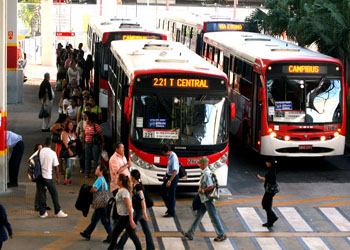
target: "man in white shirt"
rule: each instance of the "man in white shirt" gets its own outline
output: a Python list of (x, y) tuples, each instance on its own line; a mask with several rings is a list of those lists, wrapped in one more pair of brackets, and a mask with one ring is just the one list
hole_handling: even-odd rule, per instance
[(51, 138), (46, 138), (44, 146), (38, 153), (39, 153), (40, 162), (41, 166), (42, 178), (39, 178), (36, 183), (37, 185), (37, 189), (39, 200), (39, 207), (40, 217), (45, 218), (49, 216), (46, 210), (46, 201), (44, 193), (45, 192), (44, 188), (46, 186), (51, 196), (54, 206), (55, 213), (55, 217), (62, 218), (69, 216), (63, 212), (60, 207), (58, 199), (58, 193), (56, 189), (55, 185), (52, 179), (52, 171), (54, 167), (57, 173), (59, 162), (56, 153), (51, 148), (52, 145)]
[(17, 134), (10, 131), (7, 131), (7, 143), (8, 147), (11, 152), (11, 156), (9, 160), (9, 183), (7, 184), (8, 188), (14, 187), (18, 187), (18, 176), (20, 165), (24, 150), (24, 144), (22, 138), (22, 136)]

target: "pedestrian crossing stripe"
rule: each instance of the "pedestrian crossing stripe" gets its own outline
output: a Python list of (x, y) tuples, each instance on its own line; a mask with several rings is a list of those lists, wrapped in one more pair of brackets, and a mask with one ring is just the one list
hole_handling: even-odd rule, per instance
[(280, 216), (286, 223), (292, 231), (299, 232), (309, 232), (316, 231), (312, 228), (311, 223), (307, 222), (306, 217), (304, 220), (304, 217), (300, 211), (297, 211), (297, 209), (293, 207), (279, 207), (275, 210), (280, 212), (279, 213), (281, 216)]
[(252, 239), (258, 249), (265, 250), (284, 250), (286, 249), (280, 241), (280, 240), (273, 237), (257, 237), (254, 239)]
[(333, 250), (333, 249), (323, 237), (300, 237), (298, 239), (302, 246), (304, 246), (305, 249), (314, 250)]
[(330, 222), (330, 223), (335, 229), (336, 230), (342, 232), (347, 231), (345, 232), (350, 231), (350, 223), (348, 218), (345, 217), (347, 217), (341, 210), (337, 208), (327, 207), (321, 207), (323, 208), (319, 208), (319, 210), (325, 219)]
[(251, 232), (267, 232), (270, 230), (267, 228), (262, 226), (263, 222), (263, 221), (257, 212), (256, 208), (250, 207), (236, 207), (238, 208), (234, 208), (234, 210), (239, 219), (246, 230), (246, 231)]

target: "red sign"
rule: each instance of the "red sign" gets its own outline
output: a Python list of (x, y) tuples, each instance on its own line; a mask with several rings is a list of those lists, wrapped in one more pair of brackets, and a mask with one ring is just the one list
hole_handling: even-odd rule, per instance
[(13, 40), (13, 33), (15, 32), (11, 31), (8, 31), (8, 40)]
[(56, 36), (72, 37), (74, 37), (75, 36), (75, 32), (56, 32)]
[(66, 0), (53, 0), (53, 3), (66, 3)]

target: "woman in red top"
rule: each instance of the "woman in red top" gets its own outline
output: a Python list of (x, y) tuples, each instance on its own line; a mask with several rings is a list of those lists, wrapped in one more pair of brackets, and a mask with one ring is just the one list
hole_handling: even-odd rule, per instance
[[(101, 128), (100, 127), (94, 120), (94, 116), (91, 112), (86, 112), (87, 118), (87, 124), (85, 128), (85, 178), (89, 178), (90, 169), (91, 165), (92, 155), (94, 162), (94, 168), (93, 170), (95, 171), (98, 164), (101, 150), (104, 146), (104, 139)], [(93, 136), (97, 134), (100, 137), (96, 136), (94, 137), (100, 138), (99, 142), (95, 141)]]

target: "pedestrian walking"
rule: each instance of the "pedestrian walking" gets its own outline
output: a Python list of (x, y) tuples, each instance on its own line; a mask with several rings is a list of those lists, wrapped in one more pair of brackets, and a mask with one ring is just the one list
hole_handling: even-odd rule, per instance
[(39, 157), (41, 168), (42, 173), (42, 177), (37, 180), (36, 184), (39, 200), (39, 207), (40, 217), (45, 218), (49, 216), (46, 210), (46, 200), (44, 194), (45, 190), (44, 189), (46, 186), (52, 198), (56, 217), (61, 218), (69, 216), (62, 211), (59, 203), (58, 194), (56, 187), (52, 179), (52, 175), (53, 167), (58, 174), (58, 165), (59, 165), (57, 156), (55, 152), (51, 148), (52, 145), (51, 138), (46, 138), (44, 146), (40, 151)]
[[(2, 249), (3, 242), (7, 240), (9, 235), (10, 239), (14, 238), (13, 237), (13, 233), (11, 225), (8, 221), (6, 211), (6, 210), (1, 203), (0, 206), (0, 249)], [(7, 229), (7, 234), (6, 232)], [(8, 232), (8, 237), (7, 235)]]
[(20, 165), (24, 150), (24, 144), (22, 138), (22, 136), (15, 133), (11, 131), (7, 131), (7, 143), (10, 153), (11, 151), (11, 156), (9, 162), (9, 183), (7, 184), (8, 188), (14, 187), (18, 187), (18, 176)]
[[(104, 138), (100, 126), (94, 122), (94, 119), (92, 113), (88, 112), (90, 113), (86, 113), (87, 115), (87, 124), (85, 128), (85, 178), (89, 178), (92, 157), (94, 161), (94, 172), (98, 164), (101, 150), (101, 148), (104, 148)], [(96, 140), (93, 139), (95, 138)]]
[(119, 216), (117, 221), (113, 229), (111, 238), (111, 242), (107, 250), (112, 250), (114, 249), (119, 236), (124, 229), (125, 229), (129, 236), (132, 240), (137, 250), (142, 250), (141, 244), (138, 237), (135, 232), (136, 225), (133, 218), (133, 211), (131, 199), (131, 194), (132, 190), (131, 183), (129, 177), (123, 174), (119, 174), (118, 181), (119, 189), (117, 195), (115, 196), (117, 207), (117, 212)]
[(165, 144), (161, 146), (161, 153), (168, 157), (167, 170), (166, 174), (163, 178), (163, 183), (161, 187), (161, 194), (167, 209), (166, 213), (162, 216), (164, 217), (174, 217), (175, 215), (176, 194), (176, 190), (178, 182), (179, 177), (178, 172), (179, 174), (179, 163), (178, 158), (175, 152), (171, 151), (170, 146)]
[(125, 149), (123, 143), (119, 142), (114, 143), (114, 148), (115, 152), (114, 153), (111, 157), (109, 161), (109, 167), (111, 179), (110, 187), (113, 194), (115, 196), (118, 191), (119, 187), (118, 183), (118, 175), (122, 173), (127, 176), (130, 176), (130, 173), (131, 161), (126, 159), (125, 154)]
[[(132, 205), (134, 210), (134, 214), (133, 218), (136, 225), (139, 220), (146, 239), (146, 250), (154, 250), (155, 248), (151, 232), (148, 225), (147, 220), (148, 222), (147, 210), (146, 206), (144, 189), (140, 181), (141, 178), (140, 173), (138, 170), (135, 169), (131, 171), (130, 177), (131, 175), (131, 180), (133, 184), (133, 188)], [(125, 244), (129, 237), (126, 231), (119, 241), (116, 247), (118, 249), (123, 249)]]
[(264, 177), (263, 177), (258, 174), (257, 173), (257, 178), (264, 182), (265, 193), (264, 194), (262, 201), (262, 206), (265, 211), (266, 211), (267, 217), (267, 222), (262, 225), (262, 226), (267, 227), (269, 228), (274, 226), (273, 225), (278, 219), (278, 218), (272, 209), (273, 202), (273, 198), (278, 191), (279, 193), (277, 182), (277, 162), (273, 157), (272, 159), (268, 159), (265, 163), (268, 170)]
[(85, 146), (85, 129), (87, 122), (87, 115), (85, 111), (83, 114), (83, 120), (79, 121), (79, 122), (76, 129), (76, 133), (78, 137), (80, 146), (80, 150), (78, 150), (80, 167), (80, 173), (84, 173), (85, 165), (85, 154), (84, 150)]
[(207, 157), (204, 157), (199, 159), (197, 163), (202, 171), (201, 170), (200, 182), (198, 192), (199, 197), (201, 202), (200, 207), (192, 224), (187, 232), (182, 232), (183, 236), (184, 236), (190, 240), (193, 240), (193, 238), (196, 228), (202, 219), (206, 212), (208, 212), (211, 221), (215, 229), (217, 236), (214, 241), (218, 242), (223, 241), (227, 239), (225, 232), (217, 212), (213, 198), (211, 198), (207, 195), (215, 188), (208, 166), (209, 161)]
[(63, 184), (65, 185), (69, 185), (72, 183), (71, 178), (71, 173), (73, 166), (75, 158), (76, 160), (77, 150), (77, 136), (74, 130), (74, 126), (73, 121), (69, 121), (67, 126), (67, 130), (62, 132), (61, 139), (62, 137), (62, 144), (61, 148), (60, 157), (64, 157), (66, 167), (65, 165), (64, 179)]
[(50, 130), (49, 125), (51, 117), (51, 112), (53, 104), (53, 100), (55, 95), (50, 83), (50, 76), (49, 72), (44, 74), (44, 79), (41, 84), (39, 88), (39, 99), (41, 100), (41, 104), (42, 104), (49, 115), (45, 118), (43, 118), (42, 129), (40, 129), (44, 132), (49, 132)]
[[(82, 232), (81, 231), (80, 235), (90, 241), (91, 235), (100, 220), (104, 226), (105, 229), (107, 233), (107, 238), (102, 242), (106, 243), (110, 243), (111, 241), (111, 236), (112, 230), (111, 226), (107, 217), (107, 210), (108, 209), (106, 207), (98, 208), (95, 209), (91, 218), (91, 222), (87, 228)], [(100, 192), (102, 192), (102, 190), (108, 190), (108, 184), (105, 177), (103, 176), (107, 176), (107, 169), (104, 165), (100, 165), (96, 168), (95, 175), (98, 177), (90, 190), (91, 193)]]

